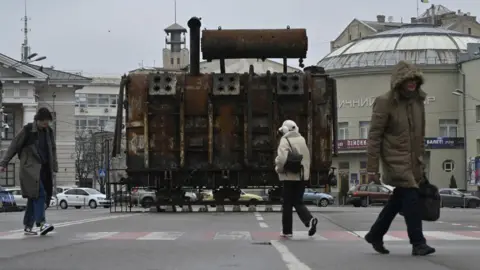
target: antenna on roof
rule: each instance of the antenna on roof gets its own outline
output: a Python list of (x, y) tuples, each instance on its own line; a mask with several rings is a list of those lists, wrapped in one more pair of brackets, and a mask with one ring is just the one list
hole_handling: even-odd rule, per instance
[(177, 11), (176, 0), (174, 0), (174, 22), (177, 23)]
[(24, 22), (24, 27), (22, 30), (24, 34), (24, 41), (22, 45), (22, 49), (21, 60), (23, 62), (28, 62), (29, 59), (28, 58), (30, 54), (30, 47), (28, 44), (28, 33), (30, 30), (28, 27), (28, 20), (30, 20), (30, 19), (27, 15), (27, 0), (25, 0), (24, 3), (24, 16), (22, 19)]

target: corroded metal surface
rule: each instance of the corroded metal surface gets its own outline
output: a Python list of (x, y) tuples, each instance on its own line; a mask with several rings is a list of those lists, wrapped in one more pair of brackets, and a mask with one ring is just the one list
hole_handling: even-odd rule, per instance
[(248, 30), (241, 29), (227, 30), (203, 30), (201, 46), (203, 58), (207, 60), (222, 59), (255, 58), (306, 58), (306, 54), (308, 49), (308, 40), (305, 29), (270, 29)]
[[(278, 138), (276, 131), (286, 118), (296, 121), (307, 142), (312, 155), (312, 174), (311, 183), (315, 186), (326, 184), (326, 175), (332, 163), (332, 137), (335, 87), (334, 80), (323, 74), (297, 73), (300, 89), (278, 89), (283, 76), (268, 73), (255, 76), (251, 75), (247, 74), (237, 75), (235, 80), (239, 85), (238, 89), (227, 95), (214, 89), (218, 75), (204, 74), (197, 76), (185, 73), (175, 75), (176, 86), (174, 95), (148, 94), (150, 77), (140, 74), (130, 75), (130, 81), (127, 93), (127, 167), (135, 170), (148, 169), (176, 178), (170, 171), (193, 170), (204, 172), (212, 172), (211, 176), (205, 175), (203, 180), (209, 183), (226, 179), (233, 179), (245, 186), (279, 183), (273, 168)], [(225, 74), (227, 79), (234, 74)]]

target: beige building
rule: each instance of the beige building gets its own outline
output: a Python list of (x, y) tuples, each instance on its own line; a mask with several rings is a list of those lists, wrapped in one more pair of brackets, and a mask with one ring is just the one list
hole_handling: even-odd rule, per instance
[[(56, 114), (54, 127), (56, 131), (57, 152), (59, 167), (59, 171), (56, 177), (58, 185), (72, 185), (75, 181), (75, 164), (73, 154), (75, 147), (75, 121), (74, 110), (75, 100), (74, 96), (75, 91), (82, 88), (90, 83), (90, 79), (79, 75), (41, 67), (17, 61), (0, 53), (0, 80), (3, 84), (3, 107), (6, 114), (5, 121), (8, 126), (2, 137), (2, 151), (8, 147), (12, 139), (21, 129), (24, 125), (32, 121), (38, 107), (47, 107)], [(0, 186), (12, 186), (19, 185), (19, 161), (16, 156), (8, 166), (6, 172), (0, 173)]]
[(365, 20), (353, 19), (351, 23), (347, 26), (335, 40), (331, 41), (331, 52), (345, 45), (350, 42), (359, 40), (366, 37), (385, 31), (399, 28), (405, 25), (414, 24), (429, 24), (446, 29), (464, 33), (469, 35), (480, 36), (480, 25), (476, 20), (476, 16), (472, 16), (469, 12), (465, 13), (460, 10), (456, 12), (449, 9), (441, 5), (433, 5), (418, 17), (412, 17), (409, 22), (396, 22), (392, 16), (378, 15), (375, 21)]
[[(468, 43), (479, 43), (480, 39), (459, 32), (426, 25), (407, 25), (400, 28), (381, 32), (359, 40), (351, 42), (327, 55), (318, 65), (324, 67), (330, 75), (337, 79), (339, 120), (338, 133), (340, 154), (333, 163), (342, 175), (348, 176), (351, 184), (366, 182), (366, 140), (369, 128), (373, 100), (377, 96), (389, 90), (392, 67), (401, 60), (406, 60), (418, 66), (423, 71), (426, 83), (423, 88), (428, 94), (426, 102), (427, 123), (425, 144), (427, 149), (425, 158), (428, 174), (431, 180), (440, 187), (448, 187), (451, 175), (455, 177), (460, 188), (465, 187), (466, 173), (464, 142), (461, 115), (462, 106), (457, 96), (452, 95), (452, 91), (462, 86), (462, 78), (457, 65), (459, 54), (466, 52)], [(473, 61), (464, 65), (473, 65)]]
[[(480, 167), (479, 161), (480, 153), (480, 91), (478, 87), (480, 84), (480, 78), (479, 74), (480, 66), (480, 59), (477, 54), (473, 59), (462, 62), (460, 66), (461, 70), (465, 75), (465, 88), (462, 83), (459, 88), (455, 93), (460, 93), (459, 98), (461, 105), (465, 100), (465, 113), (466, 121), (463, 121), (463, 117), (460, 118), (460, 123), (463, 129), (463, 123), (466, 123), (466, 157), (469, 161), (469, 169), (470, 174), (467, 178), (471, 185), (475, 185), (480, 186), (480, 175), (477, 171)], [(460, 74), (461, 80), (463, 83), (463, 74)], [(463, 106), (459, 105), (461, 109), (463, 115)], [(475, 157), (478, 160), (475, 162)]]

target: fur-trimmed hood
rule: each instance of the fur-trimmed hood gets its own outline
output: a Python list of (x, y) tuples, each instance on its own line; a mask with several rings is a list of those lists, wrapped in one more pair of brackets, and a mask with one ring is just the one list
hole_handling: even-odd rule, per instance
[(424, 78), (421, 72), (413, 65), (405, 61), (400, 61), (394, 68), (391, 77), (391, 91), (395, 93), (395, 97), (398, 89), (401, 84), (406, 80), (412, 79), (416, 80), (418, 85), (419, 97), (423, 99), (427, 98), (426, 97), (426, 93), (420, 88), (424, 83)]

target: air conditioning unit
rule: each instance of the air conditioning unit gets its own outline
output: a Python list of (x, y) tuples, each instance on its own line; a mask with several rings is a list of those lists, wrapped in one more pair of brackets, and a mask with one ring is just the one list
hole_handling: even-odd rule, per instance
[(80, 108), (80, 112), (83, 112), (81, 113), (85, 112), (85, 109), (84, 108)]
[(108, 107), (107, 109), (106, 107), (104, 110), (105, 113), (108, 113), (109, 111)]

